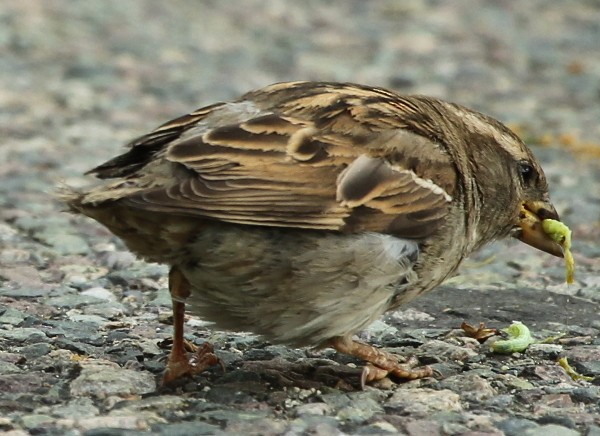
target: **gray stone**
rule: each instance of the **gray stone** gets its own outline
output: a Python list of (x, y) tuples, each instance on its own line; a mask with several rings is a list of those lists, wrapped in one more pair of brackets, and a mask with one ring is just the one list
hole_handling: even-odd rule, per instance
[(87, 254), (90, 250), (89, 246), (86, 240), (79, 236), (68, 232), (60, 231), (53, 227), (54, 228), (46, 228), (36, 233), (36, 236), (41, 240), (53, 248), (59, 255), (78, 254)]
[[(95, 406), (91, 398), (75, 398), (65, 404), (59, 404), (54, 406), (46, 407), (43, 413), (47, 413), (57, 417), (66, 418), (74, 418), (79, 419), (88, 417), (97, 416), (100, 412), (99, 408)], [(42, 408), (36, 411), (41, 412)]]
[(396, 435), (400, 433), (396, 427), (388, 422), (384, 421), (377, 421), (358, 429), (356, 432), (357, 435), (382, 435), (389, 434)]
[(4, 362), (14, 364), (20, 364), (25, 362), (25, 359), (21, 354), (4, 351), (0, 351), (0, 362)]
[(82, 370), (81, 374), (71, 383), (70, 391), (72, 396), (90, 396), (98, 398), (106, 398), (110, 396), (121, 396), (138, 395), (153, 392), (156, 388), (155, 376), (147, 372), (124, 369), (111, 365), (91, 364)]
[(152, 429), (153, 434), (164, 436), (182, 436), (197, 435), (224, 436), (227, 434), (217, 426), (204, 422), (196, 421), (194, 422), (185, 422), (169, 424), (158, 424), (153, 426)]
[(441, 424), (438, 422), (431, 419), (418, 419), (408, 418), (402, 420), (402, 426), (406, 432), (407, 435), (412, 436), (423, 436), (436, 435), (436, 436), (441, 434), (440, 430)]
[(8, 362), (1, 360), (0, 361), (0, 374), (10, 374), (19, 373), (23, 372), (23, 370), (13, 363)]
[(327, 403), (321, 402), (311, 403), (303, 404), (299, 405), (294, 408), (296, 415), (302, 415), (306, 414), (315, 415), (327, 415), (331, 413), (332, 409)]
[(3, 243), (9, 242), (15, 239), (18, 234), (18, 232), (15, 228), (8, 224), (3, 222), (0, 222), (0, 242), (5, 242)]
[(369, 341), (374, 341), (381, 342), (384, 337), (389, 336), (398, 336), (398, 329), (380, 320), (376, 320), (363, 331), (359, 335), (362, 340)]
[(482, 401), (494, 397), (497, 393), (496, 389), (494, 389), (489, 381), (475, 374), (466, 373), (447, 378), (441, 381), (439, 385), (442, 388), (449, 389), (459, 394), (463, 400), (472, 401)]
[(99, 259), (101, 263), (112, 271), (125, 269), (131, 266), (136, 261), (136, 256), (132, 253), (128, 251), (105, 251), (100, 254)]
[(36, 429), (46, 427), (55, 420), (54, 418), (48, 415), (40, 414), (32, 414), (28, 415), (21, 416), (21, 421), (23, 426), (28, 429)]
[(360, 424), (365, 422), (371, 418), (377, 413), (379, 413), (384, 409), (378, 404), (376, 408), (372, 403), (366, 410), (360, 407), (346, 407), (339, 410), (336, 416), (341, 422), (345, 423)]
[(245, 418), (239, 419), (240, 418), (229, 420), (227, 423), (224, 430), (230, 434), (235, 435), (245, 434), (268, 435), (281, 435), (287, 425), (280, 420), (275, 419), (272, 417), (251, 419), (247, 419)]
[(75, 323), (85, 323), (91, 325), (101, 326), (108, 323), (108, 320), (98, 315), (86, 314), (69, 314), (69, 319)]
[(96, 416), (77, 419), (75, 423), (78, 430), (86, 436), (140, 436), (147, 433), (152, 425), (161, 421), (154, 416), (151, 416), (149, 421), (145, 415), (130, 415), (124, 416), (105, 415), (101, 416)]
[(519, 390), (523, 390), (534, 389), (535, 387), (533, 384), (525, 379), (520, 378), (512, 376), (506, 382), (507, 386), (519, 389)]
[(60, 271), (64, 274), (62, 281), (63, 284), (79, 289), (93, 287), (95, 281), (105, 276), (108, 272), (106, 268), (86, 263), (76, 264), (70, 263), (60, 267)]
[(304, 357), (304, 353), (303, 350), (288, 347), (280, 345), (269, 345), (263, 348), (249, 349), (244, 354), (244, 359), (249, 360), (270, 360), (276, 358), (282, 358), (289, 361), (295, 361)]
[(339, 423), (335, 418), (328, 416), (304, 415), (295, 419), (288, 424), (283, 434), (292, 436), (301, 435), (328, 436), (341, 436), (346, 434), (339, 429)]
[(541, 416), (537, 419), (537, 423), (541, 425), (555, 425), (572, 429), (577, 429), (577, 424), (573, 417), (569, 416), (569, 412), (573, 413), (577, 413), (580, 409), (576, 407), (569, 407), (570, 402), (565, 408), (558, 407), (546, 414)]
[(563, 350), (563, 346), (556, 344), (545, 344), (535, 343), (529, 345), (528, 350), (528, 354), (535, 355), (543, 356), (543, 357), (551, 359), (556, 360), (557, 358)]
[(112, 292), (107, 289), (100, 287), (93, 287), (80, 292), (80, 295), (88, 296), (96, 298), (102, 300), (111, 301), (116, 301), (116, 297), (113, 292)]
[(514, 396), (507, 394), (503, 395), (499, 395), (492, 397), (485, 401), (486, 408), (490, 409), (494, 409), (501, 412), (505, 411), (514, 401)]
[(257, 434), (272, 435), (281, 434), (285, 428), (285, 424), (268, 416), (268, 412), (252, 410), (230, 410), (218, 409), (216, 410), (209, 410), (197, 413), (193, 416), (197, 419), (208, 422), (219, 422), (222, 426), (227, 434), (245, 434), (249, 432), (253, 434)]
[(83, 307), (81, 309), (86, 315), (93, 316), (99, 316), (106, 319), (116, 319), (120, 318), (126, 314), (126, 310), (123, 304), (116, 302), (101, 302), (103, 303), (95, 304)]
[(99, 330), (97, 324), (88, 322), (74, 322), (67, 320), (59, 320), (57, 321), (49, 321), (45, 322), (52, 328), (47, 331), (47, 335), (52, 337), (59, 336), (63, 337), (68, 340), (74, 341), (78, 341), (96, 346), (104, 345), (104, 335)]
[(17, 298), (32, 298), (45, 297), (51, 292), (50, 289), (47, 289), (39, 287), (21, 287), (19, 288), (0, 288), (0, 296), (12, 297)]
[(453, 422), (443, 422), (441, 428), (443, 435), (463, 435), (469, 433), (469, 428), (465, 425), (459, 423)]
[(161, 412), (172, 411), (176, 411), (185, 409), (188, 400), (184, 397), (173, 395), (164, 394), (159, 396), (153, 397), (142, 398), (134, 402), (124, 402), (121, 410), (125, 410), (128, 413), (146, 411), (160, 410)]
[(26, 314), (14, 308), (8, 307), (0, 316), (0, 324), (8, 324), (15, 327), (21, 325), (25, 319)]
[(66, 309), (78, 308), (89, 305), (99, 304), (104, 302), (104, 300), (94, 297), (85, 295), (77, 294), (70, 294), (66, 295), (63, 295), (46, 299), (45, 303), (52, 306), (60, 308), (68, 308)]
[(477, 355), (477, 352), (472, 349), (451, 344), (438, 340), (431, 340), (420, 347), (419, 352), (427, 355), (436, 356), (436, 358), (444, 360), (448, 359), (455, 361), (465, 361)]
[(26, 373), (25, 372), (10, 374), (0, 374), (0, 390), (4, 395), (13, 394), (29, 393), (41, 388), (47, 381), (48, 376), (40, 373), (31, 371)]
[(558, 425), (552, 424), (548, 424), (550, 425), (545, 425), (534, 428), (530, 428), (525, 430), (522, 434), (525, 436), (579, 436), (580, 434), (577, 430), (571, 429)]
[(600, 436), (600, 426), (592, 425), (588, 428), (586, 435), (587, 436)]
[(16, 224), (19, 228), (31, 232), (37, 239), (50, 246), (58, 253), (62, 255), (73, 254), (85, 254), (89, 252), (89, 247), (86, 240), (79, 236), (71, 233), (67, 215), (46, 215), (44, 216), (24, 216), (16, 220)]
[(384, 407), (396, 413), (406, 413), (421, 417), (437, 412), (461, 411), (462, 407), (459, 395), (447, 389), (439, 390), (435, 390), (427, 388), (419, 388), (417, 389), (399, 389), (384, 403)]
[(600, 377), (600, 361), (584, 361), (582, 362), (578, 362), (575, 366), (578, 372), (583, 375), (588, 376), (595, 378)]
[(64, 350), (68, 350), (78, 355), (93, 356), (97, 356), (102, 355), (102, 350), (98, 350), (98, 348), (88, 344), (74, 340), (68, 339), (64, 337), (60, 336), (53, 341), (53, 345), (58, 349)]
[(520, 436), (524, 435), (527, 431), (531, 431), (535, 430), (540, 427), (535, 422), (528, 419), (516, 418), (509, 418), (499, 422), (497, 425), (499, 429), (503, 431), (506, 436)]
[(46, 334), (42, 331), (36, 328), (29, 327), (27, 328), (15, 328), (11, 330), (0, 330), (0, 338), (13, 341), (20, 342), (26, 342), (31, 343), (44, 342), (48, 341)]
[(157, 306), (172, 307), (172, 299), (169, 290), (166, 288), (162, 288), (158, 290), (157, 289), (155, 298), (149, 302), (150, 305)]
[(600, 387), (594, 386), (584, 387), (574, 389), (570, 394), (573, 401), (588, 404), (600, 404)]
[(321, 395), (322, 401), (329, 406), (334, 413), (340, 413), (341, 410), (345, 416), (348, 415), (348, 410), (358, 407), (363, 404), (364, 404), (365, 411), (369, 416), (382, 411), (381, 401), (385, 399), (387, 395), (381, 391), (376, 389), (371, 389), (361, 392), (354, 392), (343, 394), (336, 392), (329, 394), (325, 394)]
[(112, 271), (106, 276), (114, 285), (125, 285), (125, 286), (134, 282), (139, 282), (141, 276), (142, 277), (149, 278), (155, 280), (166, 277), (168, 274), (168, 267), (165, 265), (153, 263), (136, 262), (133, 266), (123, 270)]
[(17, 248), (7, 248), (5, 249), (0, 249), (0, 264), (8, 265), (26, 262), (30, 259), (31, 255), (29, 251)]

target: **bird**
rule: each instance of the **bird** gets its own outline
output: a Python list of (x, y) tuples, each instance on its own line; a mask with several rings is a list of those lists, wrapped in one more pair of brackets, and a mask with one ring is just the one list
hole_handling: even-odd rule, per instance
[(385, 88), (349, 83), (297, 81), (277, 83), (247, 93), (235, 100), (209, 105), (170, 121), (129, 143), (125, 152), (86, 172), (101, 180), (88, 189), (63, 187), (61, 197), (71, 211), (91, 217), (106, 227), (140, 258), (169, 265), (169, 289), (173, 305), (173, 344), (163, 378), (165, 385), (184, 376), (197, 374), (219, 362), (210, 343), (196, 349), (193, 358), (188, 357), (189, 345), (184, 339), (184, 318), (186, 311), (222, 330), (251, 332), (272, 343), (296, 347), (332, 348), (363, 360), (362, 385), (386, 378), (415, 379), (433, 375), (431, 368), (401, 364), (399, 357), (356, 339), (356, 334), (381, 317), (435, 288), (454, 273), (463, 260), (479, 248), (495, 240), (511, 236), (559, 258), (563, 249), (542, 230), (543, 219), (560, 219), (549, 197), (545, 173), (531, 151), (513, 131), (493, 118), (460, 105), (424, 95), (401, 95)]

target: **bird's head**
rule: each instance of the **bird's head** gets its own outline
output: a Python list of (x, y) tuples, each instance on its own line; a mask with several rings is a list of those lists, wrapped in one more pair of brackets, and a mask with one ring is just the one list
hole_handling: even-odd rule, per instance
[(469, 132), (465, 146), (469, 148), (468, 152), (470, 172), (475, 179), (473, 195), (480, 204), (479, 226), (488, 226), (488, 231), (484, 230), (478, 233), (488, 235), (496, 233), (495, 237), (512, 236), (529, 245), (558, 257), (563, 257), (563, 248), (542, 229), (542, 221), (546, 219), (560, 220), (555, 208), (550, 199), (546, 177), (538, 161), (531, 151), (518, 136), (500, 122), (481, 114), (465, 110), (461, 117), (465, 122), (466, 128)]

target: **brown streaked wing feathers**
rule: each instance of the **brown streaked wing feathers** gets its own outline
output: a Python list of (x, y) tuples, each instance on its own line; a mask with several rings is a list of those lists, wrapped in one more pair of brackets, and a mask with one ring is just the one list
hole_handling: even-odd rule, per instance
[(172, 120), (160, 126), (153, 131), (134, 140), (127, 144), (130, 149), (129, 151), (110, 160), (101, 165), (90, 170), (85, 174), (93, 174), (102, 179), (126, 177), (134, 174), (148, 164), (162, 150), (171, 142), (180, 137), (182, 131), (195, 124), (201, 120), (215, 109), (224, 105), (224, 103), (216, 103), (180, 117)]
[[(287, 98), (284, 91), (266, 88), (263, 94), (255, 93), (246, 95), (263, 111), (257, 116), (238, 123), (193, 131), (194, 125), (213, 110), (201, 111), (168, 123), (145, 137), (151, 140), (166, 132), (170, 141), (161, 143), (162, 149), (155, 157), (165, 160), (164, 165), (180, 164), (186, 171), (172, 171), (171, 186), (148, 189), (124, 197), (121, 201), (135, 207), (151, 211), (204, 217), (242, 224), (353, 232), (370, 231), (389, 233), (404, 237), (422, 238), (435, 231), (444, 216), (456, 180), (447, 176), (438, 182), (436, 174), (419, 174), (419, 165), (414, 164), (415, 160), (428, 159), (441, 168), (448, 163), (448, 157), (439, 145), (419, 135), (389, 135), (390, 131), (404, 128), (400, 104), (386, 104), (387, 100), (400, 98), (384, 90), (371, 96), (375, 106), (361, 110), (359, 101), (374, 92), (366, 88), (321, 89), (299, 95), (295, 93)], [(362, 120), (371, 111), (386, 119)], [(265, 94), (270, 92), (277, 94), (271, 102)], [(418, 151), (410, 143), (418, 138)], [(175, 139), (169, 135), (177, 129), (179, 134)], [(140, 170), (140, 177), (152, 177), (147, 174)], [(131, 152), (145, 144), (138, 142)]]

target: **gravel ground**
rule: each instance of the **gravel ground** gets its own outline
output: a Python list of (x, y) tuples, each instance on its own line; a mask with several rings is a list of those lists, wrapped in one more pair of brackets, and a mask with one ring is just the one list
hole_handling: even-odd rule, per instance
[[(366, 1), (115, 1), (30, 0), (0, 4), (0, 374), (0, 431), (4, 434), (110, 435), (273, 434), (545, 435), (600, 435), (600, 208), (600, 3), (596, 1)], [(247, 334), (212, 331), (198, 319), (187, 320), (187, 338), (199, 344), (210, 339), (226, 366), (226, 373), (217, 368), (167, 389), (158, 387), (171, 332), (164, 266), (139, 262), (112, 235), (90, 220), (65, 214), (50, 193), (60, 181), (77, 186), (87, 183), (82, 172), (116, 154), (127, 140), (191, 109), (273, 82), (294, 79), (353, 81), (390, 87), (403, 92), (431, 94), (468, 105), (506, 121), (527, 140), (544, 163), (558, 211), (575, 232), (576, 285), (566, 287), (562, 262), (516, 242), (497, 243), (475, 256), (443, 287), (401, 311), (390, 314), (360, 336), (397, 353), (414, 354), (438, 371), (437, 378), (356, 389), (360, 363), (326, 350), (320, 352), (273, 346)], [(554, 336), (552, 343), (536, 344), (522, 354), (497, 356), (458, 329), (462, 320), (501, 329), (516, 319), (528, 324), (537, 340)], [(573, 380), (557, 364), (558, 357), (568, 357), (574, 368), (595, 380)]]

